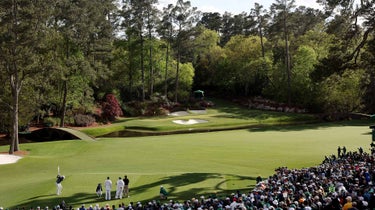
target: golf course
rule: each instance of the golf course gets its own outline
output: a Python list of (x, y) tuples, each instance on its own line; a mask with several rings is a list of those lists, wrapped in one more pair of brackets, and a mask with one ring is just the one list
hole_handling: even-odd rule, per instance
[[(95, 140), (65, 140), (36, 143), (25, 143), (20, 145), (21, 150), (27, 153), (16, 163), (0, 165), (0, 205), (7, 209), (54, 206), (63, 200), (74, 208), (79, 208), (82, 204), (91, 205), (99, 204), (102, 206), (106, 204), (115, 205), (132, 202), (146, 202), (159, 199), (159, 189), (162, 184), (169, 193), (168, 199), (181, 201), (202, 196), (216, 195), (222, 197), (237, 191), (248, 192), (255, 186), (255, 180), (259, 175), (264, 179), (272, 175), (275, 169), (282, 166), (290, 168), (303, 168), (319, 165), (326, 156), (337, 154), (337, 146), (345, 146), (348, 151), (357, 151), (360, 146), (365, 152), (369, 152), (371, 137), (369, 126), (372, 121), (350, 121), (330, 123), (315, 122), (311, 116), (306, 114), (291, 114), (244, 109), (237, 106), (218, 107), (208, 109), (206, 113), (192, 113), (182, 116), (170, 116), (147, 118), (123, 118), (110, 125), (105, 125), (94, 128), (84, 128), (79, 131), (95, 137)], [(114, 184), (118, 178), (125, 175), (130, 179), (130, 197), (119, 200), (106, 201), (103, 196), (99, 199), (95, 193), (96, 184), (104, 182), (109, 176)], [(159, 133), (154, 135), (127, 137), (102, 137), (111, 132), (132, 128), (138, 132)], [(62, 182), (63, 188), (62, 195), (56, 195), (56, 177), (58, 170), (67, 178)], [(172, 120), (184, 120), (188, 122), (199, 122), (194, 124), (176, 124)], [(6, 153), (10, 146), (0, 146), (0, 152)], [(112, 198), (116, 188), (112, 187)]]

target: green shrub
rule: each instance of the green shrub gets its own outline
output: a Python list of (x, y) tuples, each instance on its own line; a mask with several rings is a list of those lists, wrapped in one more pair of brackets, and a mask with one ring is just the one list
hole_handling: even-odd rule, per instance
[(60, 122), (60, 118), (54, 117), (48, 117), (43, 119), (44, 126), (49, 127), (58, 126)]
[(90, 115), (78, 114), (74, 116), (74, 121), (76, 126), (86, 127), (91, 125), (96, 122), (95, 118), (92, 116)]

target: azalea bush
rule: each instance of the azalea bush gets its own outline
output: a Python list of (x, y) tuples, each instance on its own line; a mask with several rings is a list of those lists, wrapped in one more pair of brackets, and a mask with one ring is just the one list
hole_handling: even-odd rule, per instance
[(104, 120), (110, 121), (114, 121), (116, 118), (117, 117), (122, 116), (123, 114), (120, 104), (116, 98), (115, 95), (111, 94), (107, 94), (104, 98), (102, 105), (102, 116)]

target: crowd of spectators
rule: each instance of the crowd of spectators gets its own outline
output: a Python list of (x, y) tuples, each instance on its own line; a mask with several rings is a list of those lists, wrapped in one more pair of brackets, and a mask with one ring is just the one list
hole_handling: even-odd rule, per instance
[[(82, 205), (78, 210), (262, 210), (327, 210), (371, 210), (375, 208), (375, 176), (374, 155), (363, 152), (362, 147), (357, 150), (359, 151), (345, 152), (338, 151), (338, 154), (325, 157), (321, 164), (315, 167), (299, 169), (289, 169), (286, 167), (280, 167), (275, 170), (275, 174), (265, 179), (261, 179), (258, 177), (256, 186), (251, 190), (247, 192), (242, 192), (238, 191), (229, 195), (222, 197), (214, 195), (204, 197), (194, 198), (182, 202), (171, 200), (155, 200), (145, 203), (135, 203), (131, 202), (126, 205), (123, 203), (118, 206), (112, 206), (108, 204), (104, 206), (95, 205), (93, 206), (86, 206)], [(52, 209), (73, 209), (73, 208), (60, 205)]]

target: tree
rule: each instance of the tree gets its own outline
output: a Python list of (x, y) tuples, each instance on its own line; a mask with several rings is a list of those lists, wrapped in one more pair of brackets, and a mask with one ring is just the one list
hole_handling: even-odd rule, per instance
[[(155, 74), (153, 54), (154, 48), (153, 50), (154, 45), (153, 43), (155, 39), (154, 38), (158, 22), (159, 22), (159, 12), (154, 5), (159, 2), (156, 0), (144, 0), (140, 1), (126, 1), (129, 6), (126, 13), (129, 13), (127, 21), (134, 22), (134, 24), (129, 26), (134, 28), (133, 31), (137, 33), (140, 46), (140, 60), (142, 80), (142, 100), (145, 100), (146, 96), (146, 92), (145, 87), (146, 79), (148, 82), (148, 95), (152, 95), (154, 91), (154, 78)], [(148, 46), (148, 81), (145, 73), (145, 69), (146, 63), (144, 50), (145, 48), (145, 42), (144, 37), (147, 36), (148, 38), (147, 42)]]
[(168, 94), (168, 70), (170, 54), (170, 49), (174, 33), (173, 22), (172, 23), (173, 7), (175, 7), (171, 4), (170, 3), (167, 7), (163, 8), (162, 17), (158, 30), (159, 34), (160, 34), (162, 39), (166, 41), (164, 45), (162, 45), (165, 49), (166, 50), (165, 57), (165, 65), (164, 86), (164, 95), (167, 96)]
[(364, 98), (365, 106), (365, 111), (369, 113), (375, 113), (375, 38), (372, 38), (367, 44), (365, 48), (367, 50), (361, 55), (361, 59), (362, 61), (361, 66), (365, 69), (365, 73), (363, 76), (363, 82), (362, 87), (364, 88), (365, 92)]
[(293, 53), (292, 66), (293, 66), (292, 71), (293, 80), (292, 81), (292, 94), (295, 103), (302, 106), (307, 108), (312, 111), (321, 111), (321, 104), (318, 103), (319, 93), (319, 82), (314, 81), (314, 76), (315, 72), (320, 60), (325, 59), (329, 56), (329, 50), (332, 45), (333, 39), (335, 37), (324, 32), (321, 25), (317, 25), (314, 29), (307, 32), (303, 35), (298, 37), (293, 43), (293, 48), (298, 47)]
[(159, 1), (156, 0), (152, 0), (147, 2), (148, 3), (144, 5), (144, 9), (146, 13), (146, 26), (148, 31), (148, 35), (149, 55), (149, 95), (152, 96), (154, 92), (154, 87), (155, 77), (154, 79), (155, 73), (154, 62), (153, 53), (154, 49), (153, 51), (154, 44), (153, 46), (154, 36), (155, 32), (157, 28), (157, 24), (159, 23), (159, 12), (154, 5)]
[(191, 94), (193, 81), (194, 75), (194, 68), (192, 64), (193, 63), (182, 63), (184, 64), (180, 64), (180, 68), (181, 72), (179, 77), (180, 83), (180, 87), (178, 90), (178, 95), (185, 99), (189, 98), (190, 94)]
[(323, 105), (327, 113), (332, 116), (335, 120), (348, 117), (349, 113), (361, 110), (362, 99), (364, 91), (361, 87), (361, 79), (364, 72), (362, 71), (352, 71), (348, 70), (343, 73), (342, 76), (335, 74), (332, 75), (322, 82), (322, 91), (320, 95), (322, 98)]
[(282, 27), (283, 31), (283, 36), (285, 44), (285, 64), (287, 75), (287, 101), (288, 105), (291, 105), (291, 67), (289, 43), (289, 30), (287, 22), (288, 22), (288, 16), (291, 11), (291, 9), (295, 7), (294, 3), (296, 2), (293, 0), (276, 0), (277, 3), (273, 3), (271, 7), (271, 9), (273, 13), (281, 18)]
[(251, 15), (249, 15), (245, 12), (235, 15), (230, 14), (232, 13), (225, 12), (222, 17), (222, 30), (220, 31), (221, 37), (221, 43), (220, 41), (221, 46), (223, 46), (229, 41), (232, 36), (237, 35), (253, 35), (257, 34), (256, 31), (255, 27), (257, 23), (256, 22)]
[(211, 53), (214, 48), (218, 46), (220, 39), (219, 35), (216, 31), (207, 29), (200, 25), (200, 31), (199, 35), (195, 38), (194, 43), (195, 48), (194, 49), (194, 59), (193, 64), (195, 69), (194, 86), (197, 89), (201, 89), (206, 86), (212, 86), (211, 82), (214, 76), (214, 71), (215, 67), (213, 61), (213, 57)]
[(225, 45), (226, 53), (228, 61), (231, 67), (230, 71), (233, 77), (229, 81), (233, 81), (235, 86), (239, 86), (246, 97), (250, 93), (254, 95), (262, 92), (263, 84), (266, 73), (266, 69), (270, 67), (270, 61), (263, 57), (262, 52), (260, 41), (260, 37), (254, 36), (246, 37), (242, 35), (238, 35), (232, 37), (230, 41)]
[(220, 33), (222, 28), (222, 18), (220, 13), (216, 12), (204, 12), (202, 15), (201, 20), (200, 18), (199, 24), (203, 25), (206, 28), (212, 30), (217, 32), (215, 33)]
[(41, 72), (38, 62), (42, 53), (45, 31), (49, 31), (45, 24), (51, 10), (48, 1), (8, 0), (4, 0), (0, 2), (0, 56), (1, 66), (0, 68), (1, 74), (6, 75), (7, 82), (9, 82), (9, 91), (11, 100), (0, 99), (1, 102), (7, 104), (11, 112), (11, 140), (9, 152), (11, 154), (19, 150), (18, 126), (19, 116), (19, 103), (21, 91), (25, 81)]
[[(362, 0), (360, 2), (354, 1), (347, 1), (329, 0), (325, 1), (321, 0), (316, 1), (322, 4), (325, 8), (328, 14), (331, 14), (335, 16), (334, 20), (330, 24), (331, 32), (338, 32), (335, 30), (339, 29), (340, 34), (348, 48), (347, 49), (343, 68), (350, 67), (351, 63), (356, 64), (359, 57), (362, 49), (366, 44), (369, 38), (375, 29), (375, 15), (373, 11), (375, 11), (375, 2), (372, 1)], [(356, 46), (351, 48), (350, 44), (354, 44)], [(355, 40), (360, 38), (360, 42)], [(338, 14), (334, 11), (339, 11), (339, 14)], [(360, 23), (362, 23), (362, 27), (360, 27)]]
[[(103, 74), (103, 71), (106, 71), (106, 67), (103, 63), (110, 52), (109, 45), (112, 39), (112, 33), (113, 29), (109, 18), (114, 9), (112, 0), (103, 1), (99, 0), (84, 0), (79, 2), (68, 0), (56, 1), (55, 12), (52, 25), (57, 34), (54, 47), (55, 73), (57, 77), (61, 93), (60, 108), (60, 126), (63, 127), (65, 123), (65, 118), (69, 96), (69, 92), (73, 92), (78, 90), (77, 85), (84, 88), (81, 93), (85, 97), (92, 99), (91, 88), (90, 84), (93, 85), (98, 77), (97, 76)], [(77, 99), (70, 96), (71, 100)]]
[(174, 102), (178, 102), (179, 85), (180, 67), (182, 52), (183, 43), (189, 39), (189, 32), (191, 28), (196, 22), (196, 18), (197, 8), (193, 7), (192, 9), (190, 1), (177, 0), (177, 2), (173, 10), (172, 21), (176, 28), (176, 36), (175, 49), (177, 60), (176, 72), (175, 81), (175, 91)]
[(262, 52), (262, 56), (265, 57), (265, 49), (263, 41), (263, 34), (264, 28), (266, 24), (268, 16), (265, 14), (267, 14), (267, 10), (263, 9), (263, 6), (256, 3), (254, 4), (254, 9), (251, 10), (251, 15), (255, 18), (257, 25), (258, 30), (258, 34), (260, 37)]
[(301, 105), (304, 107), (311, 107), (313, 103), (316, 96), (316, 89), (314, 84), (311, 79), (310, 75), (318, 61), (318, 56), (314, 49), (308, 46), (304, 45), (300, 45), (298, 49), (295, 53), (293, 57), (293, 67), (292, 71), (293, 79), (291, 85), (291, 89), (295, 104)]
[(134, 35), (138, 41), (140, 50), (139, 49), (140, 56), (141, 84), (142, 85), (141, 90), (142, 91), (141, 96), (141, 101), (145, 100), (146, 96), (146, 92), (145, 87), (146, 89), (145, 66), (145, 55), (144, 48), (145, 50), (144, 43), (145, 45), (144, 35), (147, 25), (146, 21), (150, 13), (151, 15), (151, 6), (153, 2), (148, 0), (135, 1), (131, 0), (124, 0), (123, 3), (124, 3), (121, 14), (124, 19), (123, 24), (126, 28), (129, 38)]

